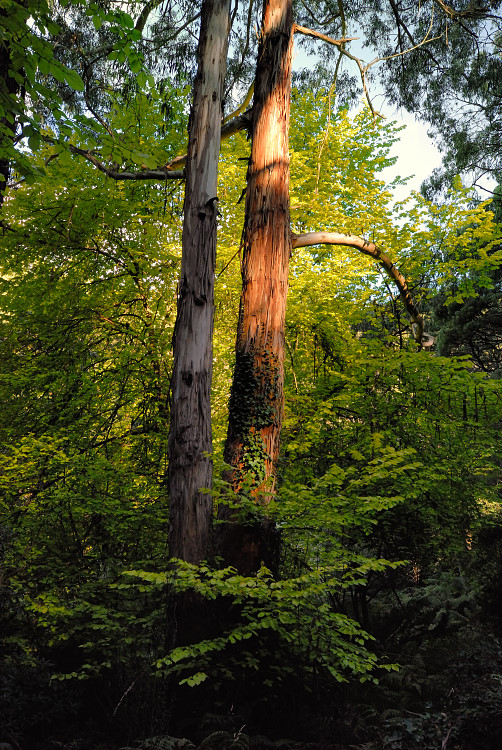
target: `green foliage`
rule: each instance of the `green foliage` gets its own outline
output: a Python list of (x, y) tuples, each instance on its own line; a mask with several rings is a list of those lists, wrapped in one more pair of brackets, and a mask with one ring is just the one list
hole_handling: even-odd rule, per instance
[[(38, 150), (44, 128), (44, 119), (41, 113), (44, 108), (58, 121), (62, 134), (67, 135), (73, 128), (71, 117), (65, 109), (63, 98), (54, 87), (47, 85), (51, 78), (77, 92), (84, 92), (85, 84), (77, 70), (67, 66), (55, 56), (54, 38), (61, 34), (61, 26), (54, 21), (50, 5), (44, 0), (36, 0), (27, 6), (14, 0), (5, 0), (2, 4), (2, 27), (0, 35), (0, 43), (6, 63), (0, 81), (0, 149), (2, 156), (14, 164), (17, 171), (24, 176), (43, 174), (43, 168), (33, 165), (26, 152), (17, 148), (13, 140), (18, 124), (22, 129), (22, 134), (30, 150)], [(88, 9), (89, 16), (99, 15), (101, 9), (94, 2)], [(37, 102), (37, 112), (27, 105), (27, 101)], [(108, 14), (117, 24), (117, 14), (112, 11)], [(120, 21), (129, 16), (124, 12), (120, 12)]]
[[(77, 145), (107, 165), (147, 168), (163, 165), (184, 147), (184, 130), (187, 89), (165, 80), (158, 89), (149, 68), (147, 44), (143, 36), (145, 22), (157, 3), (149, 3), (146, 7), (131, 3), (127, 9), (119, 4), (67, 0), (53, 6), (43, 0), (30, 1), (29, 8), (15, 0), (5, 0), (1, 8), (2, 26), (0, 40), (3, 68), (0, 84), (0, 155), (6, 166), (10, 163), (18, 175), (31, 182), (45, 173), (45, 165), (31, 157), (45, 140), (57, 144), (57, 152), (62, 153)], [(150, 138), (151, 152), (145, 153), (142, 145), (152, 132), (147, 112), (153, 98), (157, 104), (155, 128), (158, 136), (158, 148)], [(175, 134), (178, 142), (173, 153), (165, 149), (167, 131), (168, 136)], [(128, 106), (125, 129), (122, 113), (125, 100)], [(117, 96), (121, 97), (121, 104), (117, 106)], [(131, 118), (137, 120), (131, 128)]]
[[(169, 561), (165, 481), (172, 336), (180, 250), (181, 191), (177, 188), (110, 183), (57, 146), (41, 146), (32, 163), (49, 173), (34, 186), (24, 185), (4, 203), (0, 290), (0, 492), (4, 625), (2, 702), (10, 734), (29, 743), (42, 730), (48, 737), (61, 714), (90, 717), (104, 706), (106, 735), (129, 745), (134, 736), (167, 737), (167, 709), (173, 685), (228, 717), (235, 700), (244, 706), (254, 690), (291, 717), (301, 701), (310, 717), (334, 710), (353, 683), (377, 705), (399, 683), (400, 711), (415, 710), (418, 717), (389, 716), (379, 748), (406, 741), (432, 744), (449, 730), (438, 697), (448, 680), (426, 681), (434, 656), (459, 643), (465, 649), (481, 603), (496, 616), (494, 581), (500, 578), (499, 430), (501, 397), (499, 381), (474, 370), (468, 358), (451, 359), (414, 351), (409, 324), (399, 301), (367, 257), (343, 247), (301, 249), (293, 253), (286, 337), (286, 414), (277, 498), (265, 510), (281, 532), (281, 574), (274, 578), (264, 566), (255, 577), (238, 576), (234, 570)], [(369, 114), (330, 110), (329, 101), (295, 93), (292, 120), (292, 213), (295, 232), (323, 229), (359, 233), (376, 240), (403, 268), (420, 302), (447, 284), (449, 297), (476, 295), (498, 272), (498, 231), (488, 207), (469, 207), (470, 195), (458, 183), (448, 204), (437, 208), (417, 196), (409, 204), (393, 207), (391, 190), (377, 177), (396, 134), (392, 126), (374, 127)], [(222, 453), (239, 293), (239, 232), (249, 144), (239, 133), (222, 153), (213, 396), (216, 460)], [(80, 145), (95, 148), (106, 163), (125, 167), (163, 163), (177, 153), (185, 121), (186, 91), (171, 89), (171, 118), (161, 123), (163, 101), (150, 91), (126, 105), (117, 97), (107, 115), (119, 140), (90, 127)], [(218, 478), (213, 492), (215, 508), (224, 503), (240, 511), (239, 521), (261, 520), (264, 509), (253, 502), (251, 473), (260, 473), (264, 452), (255, 444), (238, 497)], [(194, 597), (207, 617), (207, 630), (171, 649), (173, 603)], [(271, 420), (270, 406), (245, 397), (238, 418)], [(36, 686), (40, 711), (23, 727), (22, 711), (32, 716), (29, 681)], [(244, 361), (239, 372), (250, 392), (258, 374)], [(431, 689), (436, 701), (430, 711), (416, 696)], [(487, 716), (500, 691), (483, 673), (490, 694)], [(473, 690), (459, 724), (478, 706)], [(219, 741), (230, 742), (226, 723)]]
[(497, 747), (500, 730), (496, 718), (500, 696), (501, 646), (500, 639), (481, 623), (476, 579), (463, 575), (443, 574), (419, 587), (402, 585), (394, 595), (389, 591), (386, 599), (382, 599), (379, 620), (387, 629), (387, 642), (390, 649), (399, 650), (401, 666), (399, 672), (389, 674), (382, 679), (377, 700), (378, 710), (368, 705), (359, 706), (360, 714), (365, 717), (366, 730), (372, 739), (377, 732), (378, 740), (368, 748), (435, 748), (448, 737), (462, 747)]
[[(431, 325), (437, 332), (437, 351), (446, 356), (468, 355), (472, 360), (474, 366), (494, 377), (500, 378), (501, 366), (500, 342), (502, 326), (501, 308), (502, 304), (501, 290), (502, 270), (496, 259), (500, 246), (500, 242), (493, 247), (488, 257), (494, 261), (492, 265), (484, 265), (480, 273), (473, 268), (469, 275), (471, 295), (467, 297), (458, 293), (458, 281), (454, 278), (447, 281), (430, 303)], [(490, 208), (494, 214), (494, 218), (500, 220), (500, 201), (496, 193)], [(450, 301), (455, 295), (455, 302)], [(446, 299), (450, 303), (445, 305)]]
[[(350, 565), (340, 564), (316, 569), (295, 578), (275, 580), (264, 566), (254, 577), (241, 577), (231, 568), (215, 570), (178, 561), (169, 573), (152, 573), (130, 570), (126, 574), (142, 580), (141, 591), (146, 587), (170, 586), (173, 593), (194, 592), (205, 600), (213, 601), (220, 598), (239, 613), (238, 623), (220, 636), (176, 648), (155, 663), (160, 673), (177, 674), (180, 684), (199, 685), (211, 675), (213, 679), (235, 679), (240, 672), (259, 671), (266, 684), (286, 680), (300, 667), (305, 673), (307, 686), (314, 676), (325, 671), (338, 682), (346, 681), (351, 672), (363, 682), (369, 679), (375, 680), (376, 657), (364, 645), (370, 637), (356, 622), (332, 609), (328, 601), (333, 592), (362, 583), (368, 570), (381, 570), (389, 564), (381, 560), (366, 560), (361, 558)], [(394, 665), (382, 665), (387, 670)]]
[[(52, 675), (73, 675), (91, 683), (100, 673), (113, 671), (119, 685), (131, 665), (147, 658), (149, 646), (142, 628), (152, 622), (152, 640), (159, 622), (153, 605), (147, 615), (139, 601), (114, 600), (109, 587), (125, 567), (150, 559), (167, 560), (167, 502), (164, 484), (167, 444), (167, 409), (170, 362), (169, 345), (174, 323), (176, 278), (179, 259), (177, 215), (180, 211), (180, 195), (147, 186), (119, 186), (96, 177), (88, 165), (70, 163), (61, 157), (51, 161), (50, 175), (35, 187), (26, 186), (3, 209), (10, 230), (2, 237), (1, 384), (3, 407), (0, 428), (0, 509), (2, 527), (9, 532), (2, 565), (3, 584), (19, 604), (19, 632), (31, 652), (34, 672), (43, 663), (46, 687)], [(45, 696), (72, 695), (74, 688), (57, 688), (55, 679)], [(41, 714), (34, 711), (24, 730), (37, 726)], [(108, 699), (119, 703), (118, 686)], [(13, 648), (14, 634), (8, 645), (7, 655)], [(23, 674), (22, 659), (15, 672)], [(136, 626), (128, 633), (131, 616)], [(41, 152), (40, 161), (52, 152)]]

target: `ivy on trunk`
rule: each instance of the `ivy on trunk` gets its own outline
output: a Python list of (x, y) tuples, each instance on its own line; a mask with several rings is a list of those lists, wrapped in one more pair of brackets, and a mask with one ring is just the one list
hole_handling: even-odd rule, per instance
[[(261, 37), (257, 63), (252, 121), (252, 145), (247, 177), (245, 219), (243, 235), (242, 290), (236, 344), (236, 362), (229, 409), (229, 425), (224, 459), (233, 467), (228, 476), (234, 490), (239, 491), (246, 477), (251, 477), (253, 497), (266, 506), (275, 486), (284, 401), (283, 386), (284, 332), (291, 239), (289, 203), (289, 124), (293, 28), (291, 0), (266, 0), (264, 4)], [(263, 560), (271, 565), (275, 556), (273, 526), (268, 522), (244, 522), (225, 525), (222, 537), (222, 551), (225, 559), (243, 573), (255, 571)]]

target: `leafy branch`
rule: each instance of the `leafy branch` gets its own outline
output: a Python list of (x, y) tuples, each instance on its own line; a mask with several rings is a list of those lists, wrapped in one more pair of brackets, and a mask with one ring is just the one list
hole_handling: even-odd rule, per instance
[(377, 261), (384, 269), (397, 286), (399, 293), (407, 311), (416, 327), (414, 337), (417, 343), (421, 349), (424, 329), (423, 319), (413, 301), (406, 279), (390, 259), (376, 244), (355, 235), (349, 235), (332, 232), (319, 231), (298, 235), (292, 234), (292, 247), (297, 248), (321, 244), (340, 245), (355, 248)]

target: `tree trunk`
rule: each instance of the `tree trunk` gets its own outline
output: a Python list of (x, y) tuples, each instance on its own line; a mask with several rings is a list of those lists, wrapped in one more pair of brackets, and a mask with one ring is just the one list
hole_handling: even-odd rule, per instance
[(175, 330), (173, 338), (174, 360), (169, 448), (170, 555), (195, 564), (209, 555), (212, 523), (212, 496), (202, 491), (212, 486), (212, 463), (209, 455), (212, 450), (210, 396), (212, 372), (212, 348), (217, 209), (217, 172), (220, 143), (223, 89), (229, 28), (229, 0), (204, 0), (203, 4), (198, 52), (198, 66), (189, 131), (182, 243), (182, 259)]
[[(11, 64), (11, 52), (9, 43), (5, 41), (0, 44), (0, 107), (3, 115), (0, 119), (0, 211), (3, 203), (10, 173), (10, 163), (7, 154), (12, 148), (17, 128), (17, 121), (15, 112), (9, 110), (10, 97), (16, 97), (20, 91), (19, 83), (9, 75)], [(2, 17), (6, 16), (6, 10), (0, 9), (0, 26), (2, 22)], [(0, 216), (0, 227), (2, 226)]]
[[(266, 506), (274, 492), (280, 444), (280, 434), (283, 416), (283, 375), (285, 315), (291, 242), (289, 206), (289, 124), (292, 46), (293, 37), (291, 0), (264, 0), (262, 27), (256, 72), (252, 124), (252, 147), (248, 170), (244, 231), (243, 236), (242, 289), (236, 346), (236, 359), (229, 411), (229, 425), (224, 458), (232, 467), (229, 478), (234, 489), (241, 489), (245, 478), (251, 485), (251, 495), (256, 502)], [(265, 521), (256, 523), (241, 520), (225, 524), (222, 532), (221, 551), (226, 561), (245, 574), (256, 570), (262, 560), (272, 566), (276, 546), (272, 526)], [(229, 521), (230, 512), (223, 512), (222, 517)]]

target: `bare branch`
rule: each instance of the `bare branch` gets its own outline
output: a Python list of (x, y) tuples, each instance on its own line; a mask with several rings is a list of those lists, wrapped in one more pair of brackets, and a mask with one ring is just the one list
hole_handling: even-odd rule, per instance
[(221, 136), (221, 140), (228, 138), (232, 135), (242, 130), (249, 129), (251, 126), (251, 117), (252, 109), (250, 108), (240, 115), (222, 125)]
[(341, 26), (342, 36), (345, 37), (347, 32), (347, 25), (344, 6), (343, 4), (343, 0), (337, 0), (338, 9), (341, 22)]
[[(187, 155), (178, 156), (169, 163), (155, 169), (143, 169), (136, 171), (119, 171), (111, 169), (101, 162), (96, 154), (89, 150), (83, 149), (70, 144), (65, 144), (65, 148), (75, 155), (81, 156), (110, 178), (119, 181), (144, 181), (148, 180), (160, 182), (164, 182), (169, 179), (185, 179), (185, 168)], [(251, 111), (250, 109), (221, 126), (221, 140), (228, 138), (235, 133), (250, 127), (250, 117)], [(42, 139), (48, 143), (55, 144), (55, 139), (46, 136)]]
[(91, 151), (85, 150), (69, 144), (67, 146), (71, 153), (81, 156), (91, 163), (98, 169), (112, 179), (117, 180), (149, 180), (163, 182), (168, 179), (184, 179), (185, 175), (184, 170), (168, 170), (165, 166), (154, 170), (146, 169), (134, 172), (128, 171), (118, 171), (110, 169), (103, 164)]
[(445, 3), (441, 0), (434, 0), (434, 1), (448, 17), (452, 19), (455, 17), (456, 13), (453, 8), (452, 8)]
[(114, 140), (115, 140), (115, 133), (109, 125), (99, 114), (92, 105), (90, 101), (90, 79), (88, 75), (88, 66), (86, 65), (84, 69), (85, 71), (85, 86), (84, 97), (87, 108), (95, 118)]
[(149, 0), (144, 6), (142, 10), (139, 15), (135, 24), (135, 29), (141, 32), (143, 32), (151, 12), (157, 8), (161, 4), (162, 0)]
[(366, 100), (374, 118), (378, 117), (385, 118), (382, 114), (375, 110), (369, 95), (366, 76), (367, 70), (375, 61), (365, 66), (359, 58), (349, 52), (345, 48), (345, 43), (349, 41), (357, 40), (358, 37), (343, 38), (338, 40), (333, 39), (328, 36), (307, 28), (293, 24), (293, 31), (301, 33), (305, 35), (314, 37), (331, 44), (337, 46), (341, 53), (356, 63), (359, 69), (362, 85)]
[[(337, 40), (315, 31), (294, 24), (293, 31), (317, 38), (339, 47), (340, 53), (357, 64), (359, 70), (365, 98), (374, 117), (385, 117), (374, 108), (369, 93), (367, 82), (367, 73), (370, 68), (377, 63), (395, 58), (409, 53), (425, 45), (442, 37), (444, 34), (434, 37), (429, 37), (433, 24), (434, 14), (432, 6), (431, 19), (429, 27), (422, 41), (415, 43), (411, 35), (405, 25), (400, 21), (400, 17), (396, 16), (396, 20), (403, 26), (414, 46), (408, 49), (389, 56), (375, 59), (367, 64), (363, 64), (362, 60), (345, 49), (345, 42), (352, 41), (358, 39), (358, 37), (344, 38)], [(446, 11), (451, 9), (444, 4), (442, 0), (434, 0)], [(397, 10), (396, 5), (390, 0), (396, 14)]]
[[(444, 13), (449, 18), (454, 21), (465, 18), (471, 18), (478, 19), (487, 17), (491, 19), (489, 4), (485, 5), (471, 3), (468, 7), (461, 11), (457, 11), (441, 0), (434, 0), (434, 1)], [(465, 27), (462, 27), (468, 31), (470, 30)]]
[(246, 96), (240, 105), (232, 112), (223, 119), (223, 124), (225, 124), (235, 117), (237, 117), (244, 112), (249, 105), (251, 101), (254, 91), (254, 80), (248, 90)]
[[(437, 36), (433, 37), (429, 36), (433, 28), (434, 16), (434, 7), (432, 5), (430, 25), (423, 39), (412, 47), (406, 49), (385, 57), (376, 58), (365, 67), (365, 72), (374, 65), (380, 62), (390, 60), (407, 54), (429, 43), (442, 38), (443, 32)], [(446, 29), (446, 35), (447, 33), (447, 27)]]
[[(108, 43), (94, 50), (94, 57), (85, 63), (85, 69), (89, 69), (98, 61), (107, 57), (116, 48), (116, 44)], [(143, 32), (150, 13), (159, 5), (161, 4), (162, 0), (152, 0), (152, 2), (147, 4), (138, 18), (135, 26), (135, 30)], [(178, 28), (174, 29), (169, 37), (162, 42), (164, 43), (173, 41), (183, 31), (191, 24), (200, 17), (202, 11), (199, 11)], [(153, 40), (143, 37), (144, 41), (152, 42)], [(58, 45), (62, 47), (63, 45)]]
[(356, 40), (360, 38), (358, 37), (343, 38), (336, 40), (328, 36), (314, 30), (304, 27), (300, 26), (297, 24), (293, 24), (293, 33), (297, 32), (307, 36), (309, 36), (320, 39), (336, 46), (341, 47), (345, 42)]
[(338, 233), (321, 231), (292, 236), (292, 247), (297, 248), (321, 244), (326, 244), (352, 247), (377, 261), (385, 270), (388, 275), (394, 282), (399, 291), (400, 296), (407, 311), (416, 327), (414, 334), (415, 340), (421, 350), (424, 330), (423, 318), (414, 304), (406, 279), (386, 254), (375, 244), (355, 235), (349, 235)]
[[(249, 129), (251, 124), (251, 109), (248, 109), (242, 114), (228, 121), (224, 121), (221, 130), (221, 140), (227, 139), (237, 132), (245, 129)], [(187, 155), (185, 154), (176, 157), (161, 168), (169, 170), (178, 169), (185, 166)], [(248, 96), (252, 96), (253, 85), (248, 93)], [(244, 106), (245, 102), (240, 106)]]

